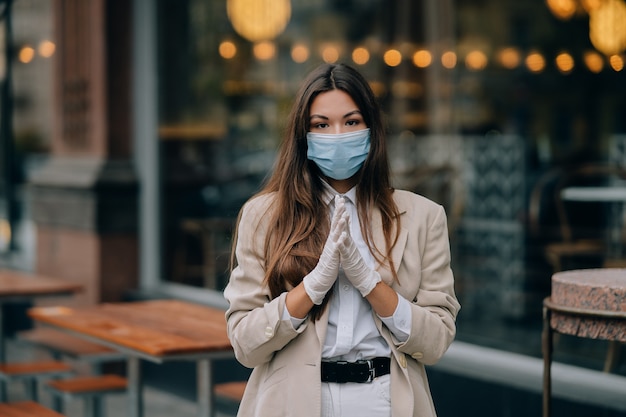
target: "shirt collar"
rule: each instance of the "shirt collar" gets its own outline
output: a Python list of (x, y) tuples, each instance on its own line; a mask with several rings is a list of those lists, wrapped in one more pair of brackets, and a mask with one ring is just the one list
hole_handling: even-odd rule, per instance
[(321, 179), (324, 187), (324, 194), (322, 198), (325, 204), (328, 205), (334, 200), (335, 195), (342, 195), (352, 203), (356, 206), (356, 186), (353, 187), (344, 194), (339, 193), (323, 179)]

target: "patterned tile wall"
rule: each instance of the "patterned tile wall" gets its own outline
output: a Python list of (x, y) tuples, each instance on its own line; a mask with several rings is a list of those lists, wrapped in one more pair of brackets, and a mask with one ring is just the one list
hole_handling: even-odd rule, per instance
[(454, 173), (449, 178), (449, 192), (453, 195), (446, 206), (449, 218), (455, 214), (459, 219), (452, 219), (451, 241), (458, 295), (463, 305), (463, 314), (521, 318), (527, 314), (527, 305), (525, 261), (525, 232), (523, 219), (527, 204), (526, 175), (527, 159), (525, 141), (517, 136), (436, 136), (408, 139), (398, 139), (392, 142), (390, 151), (397, 187), (411, 189), (411, 184), (419, 183), (414, 176), (422, 171), (428, 175), (433, 173), (423, 167), (449, 166)]

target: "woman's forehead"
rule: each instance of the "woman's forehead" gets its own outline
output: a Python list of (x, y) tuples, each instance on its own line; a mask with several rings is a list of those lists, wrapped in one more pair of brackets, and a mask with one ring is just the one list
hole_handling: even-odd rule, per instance
[(310, 107), (310, 117), (319, 116), (329, 117), (330, 115), (335, 116), (344, 116), (359, 110), (359, 108), (351, 96), (343, 90), (334, 89), (318, 94), (313, 100)]

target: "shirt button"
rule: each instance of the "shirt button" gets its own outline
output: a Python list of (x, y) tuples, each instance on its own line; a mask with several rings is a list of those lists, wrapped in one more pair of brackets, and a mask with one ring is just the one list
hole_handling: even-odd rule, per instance
[(265, 335), (267, 338), (271, 338), (273, 335), (273, 328), (271, 326), (267, 326), (265, 330)]
[(343, 285), (343, 289), (344, 291), (348, 291), (349, 290), (349, 286), (347, 285)]

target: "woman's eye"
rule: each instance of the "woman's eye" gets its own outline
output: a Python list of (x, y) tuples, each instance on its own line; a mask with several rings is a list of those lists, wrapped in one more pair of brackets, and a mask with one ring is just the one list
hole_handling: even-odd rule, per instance
[(313, 127), (318, 129), (322, 129), (328, 127), (328, 124), (326, 123), (317, 123), (316, 125), (315, 123)]
[(350, 120), (346, 122), (346, 125), (351, 126), (355, 126), (359, 124), (359, 121), (357, 120)]

